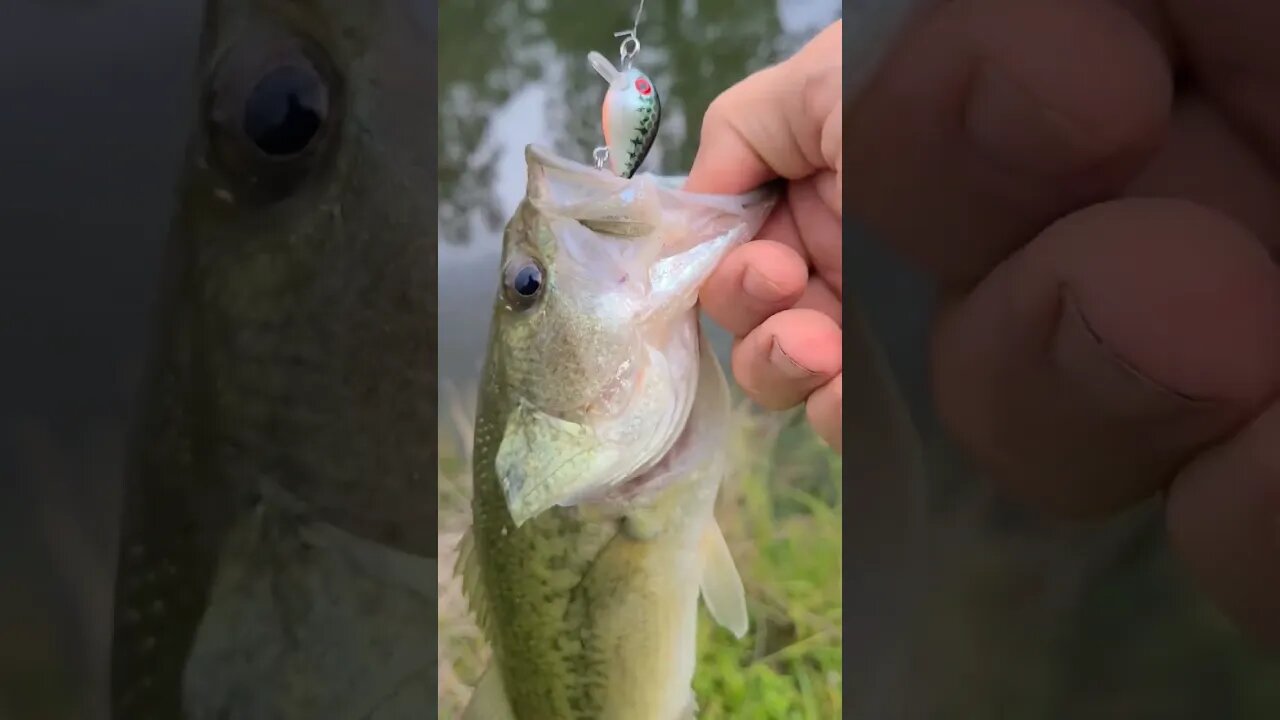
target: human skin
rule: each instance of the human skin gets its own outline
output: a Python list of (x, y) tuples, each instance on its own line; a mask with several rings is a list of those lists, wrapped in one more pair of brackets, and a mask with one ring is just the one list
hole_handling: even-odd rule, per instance
[[(734, 184), (734, 172), (756, 181), (771, 164), (786, 178), (812, 175), (813, 128), (839, 188), (841, 147), (857, 172), (843, 189), (856, 217), (935, 279), (941, 297), (933, 340), (933, 381), (939, 416), (995, 483), (1046, 510), (1072, 519), (1102, 517), (1157, 495), (1163, 499), (1170, 542), (1205, 592), (1247, 632), (1267, 646), (1280, 644), (1280, 269), (1280, 56), (1270, 44), (1280, 21), (1280, 5), (1254, 0), (953, 0), (931, 6), (910, 25), (840, 122), (787, 116), (826, 109), (814, 100), (824, 68), (838, 61), (839, 40), (816, 40), (801, 55), (731, 88), (709, 111), (690, 185), (709, 192)], [(814, 295), (804, 256), (833, 250), (780, 221), (726, 261), (702, 294), (706, 310), (740, 337), (732, 366), (741, 384), (770, 408), (808, 402), (810, 418), (825, 438), (839, 434), (840, 414), (821, 410), (839, 388), (839, 320), (815, 335), (812, 310), (790, 308)], [(789, 127), (811, 135), (788, 141), (792, 165), (773, 159), (757, 138)], [(767, 365), (773, 343), (812, 372), (785, 376)], [(766, 274), (774, 301), (742, 299), (751, 273)], [(792, 207), (807, 193), (804, 179), (792, 185)], [(835, 281), (825, 283), (839, 299), (838, 241)]]
[(790, 59), (753, 75), (726, 91), (710, 105), (704, 119), (700, 145), (685, 189), (700, 192), (739, 193), (779, 176), (790, 179), (785, 197), (755, 239), (729, 255), (704, 286), (700, 298), (705, 311), (735, 336), (731, 368), (740, 387), (763, 407), (780, 410), (804, 403), (811, 423), (826, 442), (839, 451), (841, 443), (842, 364), (841, 347), (842, 266), (841, 221), (841, 22), (828, 27)]

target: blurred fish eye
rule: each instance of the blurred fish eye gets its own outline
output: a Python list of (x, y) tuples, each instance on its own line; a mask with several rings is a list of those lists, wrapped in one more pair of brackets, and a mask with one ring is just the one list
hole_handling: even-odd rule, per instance
[(505, 300), (512, 309), (519, 311), (527, 310), (535, 304), (542, 293), (544, 285), (544, 272), (540, 264), (531, 258), (521, 257), (509, 262), (505, 271), (503, 287)]
[(328, 89), (314, 69), (287, 65), (270, 71), (254, 87), (245, 104), (242, 126), (246, 136), (266, 155), (281, 158), (297, 155), (308, 147), (319, 132), (328, 113)]
[(219, 170), (230, 179), (232, 186), (225, 189), (238, 199), (245, 196), (264, 202), (275, 202), (294, 192), (316, 169), (337, 134), (342, 87), (340, 79), (327, 55), (318, 44), (281, 32), (249, 37), (227, 50), (216, 66), (206, 91), (205, 109), (211, 152)]

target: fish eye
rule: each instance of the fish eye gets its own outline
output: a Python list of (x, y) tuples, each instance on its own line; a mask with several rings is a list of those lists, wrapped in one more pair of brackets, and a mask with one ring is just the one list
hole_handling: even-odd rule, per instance
[(205, 109), (211, 153), (216, 164), (231, 186), (225, 189), (235, 197), (274, 203), (295, 192), (327, 156), (337, 134), (342, 89), (340, 79), (329, 57), (317, 43), (281, 31), (250, 36), (230, 48), (217, 63), (206, 90)]
[(518, 258), (509, 263), (504, 273), (503, 294), (509, 306), (518, 311), (526, 310), (534, 305), (542, 293), (545, 283), (543, 268), (534, 260), (527, 258)]
[(271, 70), (258, 81), (245, 102), (242, 127), (247, 138), (262, 152), (269, 157), (286, 158), (303, 152), (318, 135), (328, 112), (328, 89), (313, 68), (286, 65)]

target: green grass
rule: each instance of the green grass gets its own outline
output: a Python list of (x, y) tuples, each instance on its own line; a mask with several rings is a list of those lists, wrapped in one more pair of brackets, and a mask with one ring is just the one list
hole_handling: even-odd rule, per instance
[[(733, 419), (733, 441), (728, 449), (734, 471), (721, 492), (717, 515), (746, 586), (752, 628), (741, 641), (713, 623), (703, 609), (699, 626), (699, 659), (694, 685), (700, 707), (699, 720), (802, 720), (838, 718), (842, 715), (840, 461), (795, 417), (761, 413), (740, 402)], [(458, 717), (487, 658), (487, 649), (467, 613), (458, 582), (452, 575), (456, 543), (467, 523), (469, 417), (456, 397), (450, 431), (441, 433), (440, 500), (439, 712), (445, 720)]]

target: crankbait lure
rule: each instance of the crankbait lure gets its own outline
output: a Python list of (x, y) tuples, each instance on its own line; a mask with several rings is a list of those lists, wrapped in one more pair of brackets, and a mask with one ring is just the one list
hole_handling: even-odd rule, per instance
[(621, 67), (617, 68), (601, 54), (592, 50), (588, 55), (588, 60), (593, 69), (610, 84), (602, 104), (601, 117), (605, 145), (595, 149), (594, 157), (597, 168), (603, 168), (607, 162), (612, 172), (627, 179), (633, 176), (650, 150), (656, 137), (661, 115), (661, 104), (657, 90), (648, 75), (633, 66), (633, 60), (640, 47), (637, 33), (640, 14), (644, 8), (641, 1), (633, 29), (614, 33), (615, 37), (625, 37), (620, 46)]

